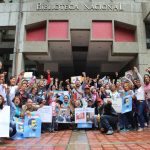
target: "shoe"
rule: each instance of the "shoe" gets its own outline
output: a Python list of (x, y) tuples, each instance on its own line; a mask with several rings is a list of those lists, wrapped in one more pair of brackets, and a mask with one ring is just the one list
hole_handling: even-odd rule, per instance
[(147, 127), (148, 127), (148, 125), (145, 121), (144, 126)]
[(125, 128), (124, 128), (119, 131), (121, 132), (128, 132), (129, 130)]
[(47, 131), (43, 130), (42, 129), (41, 133), (45, 133)]
[(139, 128), (137, 131), (142, 132), (140, 131), (144, 131), (144, 128)]
[(113, 130), (108, 130), (106, 133), (106, 135), (112, 135), (113, 134)]

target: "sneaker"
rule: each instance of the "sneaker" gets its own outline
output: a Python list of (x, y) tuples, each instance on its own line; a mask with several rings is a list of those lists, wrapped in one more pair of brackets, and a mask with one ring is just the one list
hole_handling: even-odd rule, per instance
[(148, 124), (146, 123), (143, 124), (145, 125), (143, 126), (148, 127)]
[(140, 131), (144, 131), (144, 128), (139, 128), (137, 131), (142, 132)]
[(113, 134), (113, 130), (108, 130), (106, 133), (106, 135), (112, 135)]
[(119, 131), (121, 132), (128, 132), (129, 130), (125, 128), (124, 128)]

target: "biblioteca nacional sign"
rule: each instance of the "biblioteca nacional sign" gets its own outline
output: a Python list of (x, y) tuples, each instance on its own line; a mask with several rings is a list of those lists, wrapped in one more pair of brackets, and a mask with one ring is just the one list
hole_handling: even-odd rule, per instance
[(112, 3), (113, 4), (101, 3), (91, 3), (90, 5), (88, 4), (83, 3), (77, 4), (64, 4), (60, 3), (62, 4), (57, 3), (53, 4), (49, 3), (39, 3), (41, 2), (37, 3), (36, 10), (39, 11), (123, 11), (122, 4), (120, 3), (116, 4)]

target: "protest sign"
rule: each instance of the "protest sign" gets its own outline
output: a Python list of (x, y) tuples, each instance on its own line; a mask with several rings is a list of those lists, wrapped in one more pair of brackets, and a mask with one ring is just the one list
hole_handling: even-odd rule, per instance
[(108, 98), (104, 98), (104, 102), (107, 103), (109, 100), (112, 104), (112, 106), (117, 113), (124, 113), (128, 112), (132, 110), (132, 97), (130, 96), (125, 96), (127, 97), (119, 98), (114, 98), (116, 99)]
[(9, 133), (10, 119), (10, 106), (3, 106), (5, 107), (1, 110), (0, 111), (0, 137), (9, 137)]
[(41, 119), (37, 116), (30, 116), (32, 117), (25, 116), (24, 125), (24, 137), (40, 137), (41, 135)]
[(95, 112), (93, 111), (95, 111), (94, 108), (76, 108), (75, 111), (75, 123), (88, 123), (92, 122), (93, 117)]
[(83, 81), (83, 77), (81, 76), (74, 76), (72, 77), (71, 78), (71, 83), (74, 84), (75, 84), (76, 81), (80, 81), (81, 84)]
[(43, 107), (38, 109), (37, 112), (35, 112), (40, 118), (42, 122), (48, 123), (52, 122), (52, 107), (50, 106), (43, 106)]
[(25, 72), (24, 74), (24, 78), (28, 80), (30, 80), (32, 78), (33, 74), (33, 72)]
[(16, 133), (12, 138), (15, 140), (23, 139), (24, 137), (23, 138), (24, 134), (23, 136), (24, 132), (24, 119), (16, 118), (17, 117), (14, 118), (16, 125)]
[(131, 96), (127, 96), (123, 98), (122, 103), (122, 113), (124, 113), (132, 111), (132, 97)]
[(71, 122), (70, 115), (70, 110), (68, 109), (60, 109), (57, 119), (57, 122), (60, 123), (67, 123)]

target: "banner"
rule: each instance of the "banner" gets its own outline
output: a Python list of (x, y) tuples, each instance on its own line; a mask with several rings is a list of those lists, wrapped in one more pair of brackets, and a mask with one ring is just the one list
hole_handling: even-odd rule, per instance
[(75, 108), (75, 123), (91, 123), (93, 119), (93, 117), (95, 113), (95, 109), (93, 108)]
[(76, 81), (80, 81), (81, 84), (83, 81), (83, 77), (81, 76), (74, 76), (72, 77), (71, 78), (71, 83), (74, 84), (75, 84)]
[(59, 123), (70, 123), (71, 122), (70, 115), (70, 110), (68, 109), (60, 109), (59, 113), (57, 117), (57, 120), (55, 120)]
[(3, 106), (5, 107), (1, 110), (0, 108), (0, 137), (9, 137), (9, 133), (10, 119), (10, 106)]
[(37, 116), (30, 116), (32, 117), (25, 116), (24, 125), (24, 137), (40, 137), (41, 135), (41, 119)]
[(43, 107), (38, 109), (37, 112), (35, 112), (40, 118), (42, 122), (49, 123), (53, 122), (52, 121), (52, 106), (43, 106)]
[(124, 113), (128, 112), (132, 110), (132, 97), (130, 96), (125, 96), (127, 97), (113, 99), (111, 98), (104, 98), (104, 102), (107, 103), (109, 100), (112, 104), (112, 106), (117, 113)]

